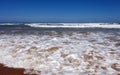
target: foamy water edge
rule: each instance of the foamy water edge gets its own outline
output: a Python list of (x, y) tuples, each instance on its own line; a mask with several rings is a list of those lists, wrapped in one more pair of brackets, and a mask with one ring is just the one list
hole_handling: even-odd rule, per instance
[(1, 34), (0, 37), (0, 63), (2, 63), (9, 67), (20, 68), (24, 68), (27, 70), (23, 73), (34, 73), (40, 75), (50, 75), (54, 74), (59, 75), (84, 75), (89, 74), (94, 75), (92, 74), (99, 75), (116, 75), (120, 74), (120, 50), (119, 52), (120, 46), (120, 33), (118, 32), (117, 31), (117, 35), (113, 33), (95, 32), (72, 32), (68, 34), (69, 33), (64, 32), (64, 31), (60, 33), (53, 31), (43, 35), (39, 34), (38, 35), (30, 34), (32, 35), (22, 34), (11, 34), (13, 35)]

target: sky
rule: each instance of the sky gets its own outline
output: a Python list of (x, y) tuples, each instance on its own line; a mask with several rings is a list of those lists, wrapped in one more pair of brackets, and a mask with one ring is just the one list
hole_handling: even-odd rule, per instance
[(95, 22), (120, 22), (120, 0), (0, 0), (0, 22), (78, 22), (90, 22), (88, 23)]

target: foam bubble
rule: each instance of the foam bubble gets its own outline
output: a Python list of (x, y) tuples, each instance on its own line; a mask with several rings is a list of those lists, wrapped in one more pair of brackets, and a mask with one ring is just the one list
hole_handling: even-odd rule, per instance
[[(45, 34), (41, 35), (27, 34), (22, 35), (18, 34), (19, 35), (13, 35), (1, 34), (0, 37), (0, 63), (1, 63), (9, 67), (18, 68), (24, 68), (27, 70), (23, 73), (27, 74), (26, 73), (32, 74), (34, 73), (40, 75), (49, 75), (53, 74), (60, 75), (77, 75), (81, 74), (84, 75), (89, 74), (94, 75), (92, 74), (101, 75), (115, 75), (119, 74), (120, 66), (120, 50), (119, 52), (120, 47), (119, 45), (117, 46), (114, 45), (119, 41), (110, 40), (112, 39), (107, 37), (112, 37), (116, 36), (116, 40), (120, 38), (120, 36), (112, 33), (97, 32), (97, 33), (92, 32), (86, 33), (75, 32), (71, 32), (71, 34), (70, 36), (67, 32), (60, 36), (55, 36), (60, 34), (49, 35)], [(51, 34), (53, 33), (52, 31)]]

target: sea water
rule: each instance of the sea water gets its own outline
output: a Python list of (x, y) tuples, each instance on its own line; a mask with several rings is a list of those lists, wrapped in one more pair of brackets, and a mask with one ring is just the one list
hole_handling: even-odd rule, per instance
[(9, 23), (5, 24), (1, 24), (0, 29), (0, 63), (4, 64), (6, 66), (16, 68), (22, 68), (26, 69), (24, 73), (27, 74), (49, 75), (101, 75), (119, 75), (120, 73), (120, 33), (119, 24), (111, 24), (105, 23), (107, 24), (99, 23), (81, 23), (83, 24), (63, 23), (56, 24), (48, 23), (38, 23), (22, 24), (18, 25)]

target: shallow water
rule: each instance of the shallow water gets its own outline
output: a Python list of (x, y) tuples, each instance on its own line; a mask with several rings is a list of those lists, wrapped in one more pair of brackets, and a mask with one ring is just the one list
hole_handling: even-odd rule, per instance
[(119, 75), (120, 73), (120, 34), (119, 29), (115, 29), (95, 28), (76, 28), (78, 29), (72, 28), (41, 28), (23, 27), (25, 26), (21, 27), (17, 26), (19, 27), (8, 27), (7, 30), (3, 28), (3, 30), (1, 27), (0, 34), (0, 62), (1, 63), (9, 67), (18, 68), (22, 68), (26, 69), (24, 73), (27, 74), (50, 75), (53, 75), (51, 74), (58, 75), (104, 75)]

